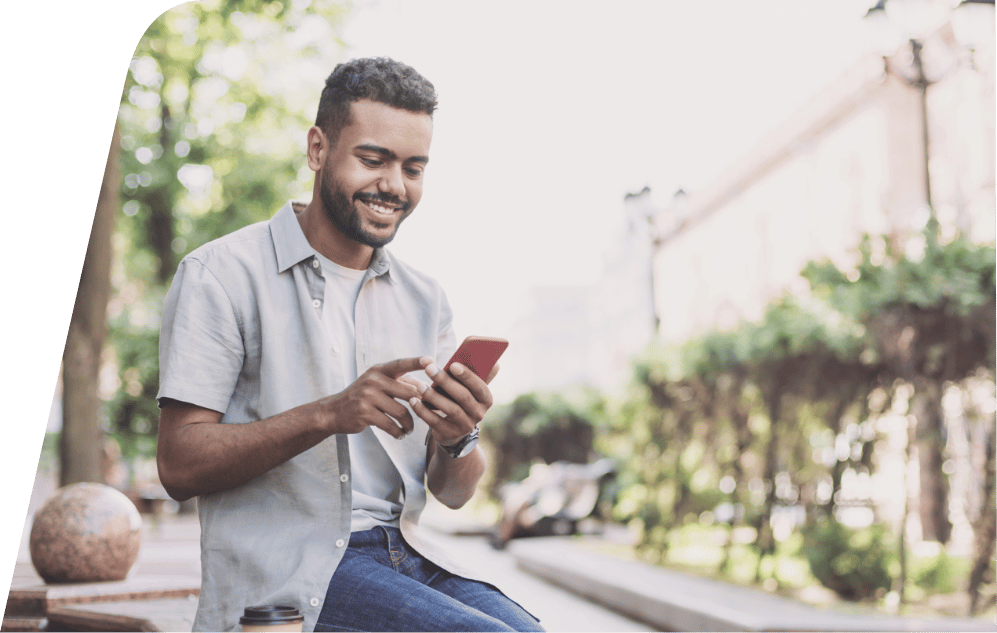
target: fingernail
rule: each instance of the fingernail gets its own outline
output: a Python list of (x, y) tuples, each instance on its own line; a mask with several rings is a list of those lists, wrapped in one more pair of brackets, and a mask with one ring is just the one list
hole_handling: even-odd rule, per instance
[(413, 397), (409, 400), (409, 404), (413, 406), (413, 407), (421, 401), (417, 397)]
[(455, 364), (451, 366), (451, 371), (455, 376), (459, 376), (463, 374), (464, 370), (463, 366), (459, 364)]
[(428, 389), (428, 385), (425, 384), (420, 382), (417, 388), (420, 394), (424, 394)]
[(439, 372), (439, 368), (434, 364), (430, 364), (425, 368), (425, 372), (431, 377), (435, 376)]

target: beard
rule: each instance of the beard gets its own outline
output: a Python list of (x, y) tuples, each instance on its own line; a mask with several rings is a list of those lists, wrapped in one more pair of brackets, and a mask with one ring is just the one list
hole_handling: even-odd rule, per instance
[(352, 201), (332, 177), (330, 169), (325, 169), (323, 173), (320, 194), (323, 207), (326, 215), (341, 233), (353, 241), (375, 248), (380, 248), (392, 241), (401, 223), (407, 215), (404, 208), (390, 235), (381, 237), (371, 233), (363, 227), (356, 205), (357, 200), (371, 201), (394, 202), (372, 194), (364, 194), (360, 192), (354, 195)]

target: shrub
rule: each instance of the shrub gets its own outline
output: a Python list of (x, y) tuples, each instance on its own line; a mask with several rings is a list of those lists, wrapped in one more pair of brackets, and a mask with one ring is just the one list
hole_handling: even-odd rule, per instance
[(957, 590), (957, 577), (959, 573), (954, 560), (948, 556), (946, 551), (943, 547), (937, 556), (914, 573), (915, 584), (930, 593), (951, 593)]
[(826, 587), (834, 591), (844, 599), (856, 601), (872, 598), (879, 589), (888, 590), (892, 580), (890, 570), (893, 558), (888, 545), (888, 533), (883, 526), (873, 526), (860, 530), (852, 530), (832, 519), (824, 518), (805, 526), (804, 533), (803, 552), (815, 577)]

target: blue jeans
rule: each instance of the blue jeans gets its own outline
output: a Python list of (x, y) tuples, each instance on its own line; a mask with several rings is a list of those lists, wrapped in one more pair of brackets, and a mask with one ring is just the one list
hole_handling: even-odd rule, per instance
[(535, 618), (491, 585), (453, 575), (424, 558), (405, 543), (398, 528), (380, 527), (353, 533), (343, 558), (332, 577), (315, 631), (543, 631)]

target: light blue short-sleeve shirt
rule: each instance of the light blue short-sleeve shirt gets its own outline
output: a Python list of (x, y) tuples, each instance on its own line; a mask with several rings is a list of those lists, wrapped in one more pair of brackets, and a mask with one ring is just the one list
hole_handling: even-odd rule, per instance
[[(169, 398), (222, 412), (221, 423), (238, 424), (260, 420), (344, 390), (331, 367), (331, 342), (322, 322), (325, 282), (320, 262), (301, 229), (290, 201), (269, 221), (249, 226), (197, 249), (181, 261), (165, 301), (160, 344), (160, 399)], [(348, 543), (351, 527), (351, 484), (347, 437), (337, 434), (240, 487), (198, 497), (198, 509), (202, 532), (202, 583), (195, 630), (236, 630), (244, 607), (259, 604), (291, 604), (305, 616), (305, 630), (313, 629), (330, 580)], [(400, 262), (385, 250), (376, 248), (355, 305), (357, 371), (361, 374), (374, 365), (398, 358), (430, 356), (443, 363), (455, 349), (451, 310), (439, 283)], [(400, 527), (407, 541), (426, 557), (452, 572), (473, 578), (425, 541), (416, 526), (426, 498), (424, 482), (428, 426), (414, 414), (415, 432), (398, 441), (377, 428), (375, 432), (403, 479), (404, 499)]]

